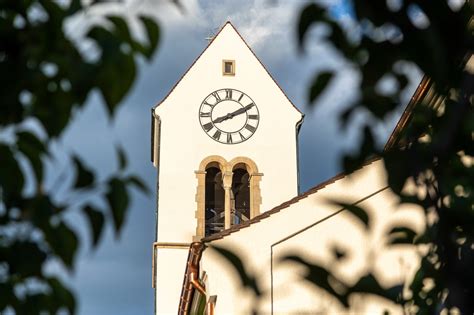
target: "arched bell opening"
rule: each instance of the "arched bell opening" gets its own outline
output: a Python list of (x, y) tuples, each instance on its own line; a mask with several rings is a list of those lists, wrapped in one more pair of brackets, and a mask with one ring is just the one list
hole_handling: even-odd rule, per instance
[(234, 225), (242, 223), (260, 214), (260, 205), (262, 201), (261, 197), (260, 184), (263, 174), (259, 172), (256, 164), (250, 159), (246, 157), (237, 157), (228, 162), (223, 157), (216, 155), (212, 155), (207, 157), (200, 162), (199, 169), (195, 171), (197, 180), (196, 199), (196, 204), (197, 208), (195, 214), (197, 220), (196, 231), (196, 235), (192, 238), (196, 241), (200, 241), (204, 237), (217, 233)]
[(225, 212), (225, 193), (223, 185), (223, 177), (222, 172), (216, 163), (212, 163), (206, 168), (205, 185), (205, 237), (221, 231), (224, 229)]
[(234, 167), (233, 171), (231, 191), (231, 225), (242, 223), (250, 219), (251, 215), (250, 210), (250, 176), (245, 164), (239, 164)]

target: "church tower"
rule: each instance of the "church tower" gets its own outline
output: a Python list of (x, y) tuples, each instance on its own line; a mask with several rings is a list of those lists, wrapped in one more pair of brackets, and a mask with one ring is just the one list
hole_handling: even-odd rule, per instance
[(227, 22), (170, 92), (152, 111), (152, 161), (157, 170), (157, 220), (156, 241), (153, 247), (153, 285), (155, 289), (156, 313), (177, 313), (184, 273), (190, 243), (240, 224), (297, 195), (298, 185), (297, 136), (303, 115), (289, 100), (231, 23)]

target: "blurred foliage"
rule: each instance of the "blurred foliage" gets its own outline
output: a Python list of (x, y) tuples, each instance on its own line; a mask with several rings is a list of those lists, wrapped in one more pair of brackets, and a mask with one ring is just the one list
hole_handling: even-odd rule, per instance
[[(381, 286), (370, 272), (352, 286), (331, 273), (331, 269), (295, 255), (282, 257), (281, 260), (303, 266), (307, 271), (304, 278), (336, 299), (342, 306), (350, 307), (348, 296), (354, 293), (373, 294), (402, 305), (406, 314), (435, 314), (456, 309), (462, 314), (474, 314), (474, 156), (474, 122), (473, 97), (474, 83), (473, 70), (468, 71), (465, 67), (474, 50), (473, 32), (474, 26), (472, 1), (461, 2), (456, 8), (456, 1), (346, 1), (352, 11), (350, 24), (345, 24), (321, 2), (307, 4), (302, 7), (297, 26), (297, 39), (302, 53), (308, 42), (326, 41), (344, 61), (341, 69), (325, 69), (315, 75), (308, 92), (308, 102), (317, 105), (318, 96), (328, 88), (339, 71), (356, 71), (360, 76), (358, 89), (360, 97), (354, 99), (339, 116), (343, 128), (347, 127), (356, 113), (363, 112), (370, 117), (361, 128), (362, 136), (356, 153), (342, 157), (342, 165), (347, 173), (354, 171), (375, 155), (383, 158), (391, 190), (400, 197), (400, 202), (420, 205), (426, 216), (425, 230), (420, 236), (408, 226), (394, 226), (387, 233), (387, 246), (413, 245), (420, 247), (420, 268), (409, 282), (388, 289)], [(422, 82), (427, 87), (413, 98), (407, 108), (409, 114), (399, 133), (395, 133), (384, 149), (377, 146), (372, 125), (398, 110), (409, 80), (402, 66), (408, 64), (419, 69), (426, 75)], [(363, 208), (331, 200), (331, 203), (344, 207), (370, 231), (369, 216)], [(252, 275), (248, 274), (234, 253), (217, 251), (232, 264), (246, 286)], [(312, 35), (312, 28), (321, 26), (329, 31), (324, 33), (324, 38)], [(344, 259), (344, 253), (334, 248), (335, 259)], [(391, 83), (388, 89), (379, 88), (387, 78)], [(259, 293), (258, 283), (254, 290)]]
[[(421, 255), (422, 265), (408, 285), (412, 292), (409, 296), (402, 295), (402, 291), (394, 295), (379, 286), (374, 278), (356, 290), (378, 295), (404, 305), (406, 313), (431, 314), (456, 307), (464, 314), (472, 314), (474, 310), (474, 246), (473, 145), (474, 125), (473, 96), (474, 82), (473, 73), (465, 70), (465, 65), (474, 50), (472, 4), (465, 2), (455, 9), (446, 1), (429, 2), (413, 0), (409, 1), (350, 1), (353, 10), (352, 35), (348, 35), (335, 16), (330, 15), (326, 8), (316, 3), (308, 4), (302, 9), (298, 24), (298, 38), (301, 49), (311, 39), (309, 35), (311, 27), (324, 24), (331, 29), (325, 40), (336, 49), (345, 60), (344, 66), (360, 73), (359, 91), (361, 96), (352, 102), (341, 115), (341, 125), (346, 128), (355, 112), (364, 111), (372, 117), (364, 126), (358, 153), (343, 157), (343, 167), (348, 173), (358, 168), (371, 156), (378, 155), (384, 158), (390, 188), (400, 196), (401, 202), (418, 204), (424, 209), (427, 220), (425, 230), (421, 236), (407, 226), (392, 227), (387, 236), (390, 247), (405, 244), (425, 245), (428, 249), (426, 255)], [(376, 145), (371, 125), (376, 120), (382, 121), (398, 107), (409, 80), (399, 68), (403, 62), (419, 68), (425, 75), (424, 81), (435, 97), (430, 99), (424, 94), (415, 97), (410, 105), (411, 114), (400, 134), (394, 134), (394, 141), (383, 150)], [(317, 74), (309, 92), (309, 102), (314, 101), (335, 74), (326, 70)], [(324, 280), (325, 274), (317, 274), (309, 280), (338, 298), (347, 307), (345, 296), (359, 284), (345, 289), (343, 294), (332, 292)], [(363, 221), (363, 209), (348, 205), (347, 209)], [(300, 261), (304, 265), (308, 266), (310, 276), (318, 268), (330, 274), (329, 270)], [(392, 79), (392, 88), (385, 90), (378, 88), (383, 80)], [(435, 282), (431, 289), (424, 285), (427, 280)], [(409, 183), (415, 184), (416, 189), (407, 189)], [(428, 215), (436, 219), (428, 221)]]
[[(128, 174), (126, 156), (122, 149), (117, 150), (119, 169), (100, 182), (95, 173), (80, 157), (70, 153), (70, 166), (68, 172), (76, 176), (70, 188), (60, 175), (54, 185), (49, 185), (45, 178), (45, 165), (55, 163), (50, 150), (50, 143), (62, 135), (77, 110), (83, 108), (91, 91), (99, 91), (111, 117), (131, 87), (136, 77), (138, 57), (150, 59), (157, 47), (159, 39), (159, 27), (153, 19), (143, 16), (138, 17), (146, 36), (146, 43), (136, 40), (127, 21), (121, 16), (105, 16), (102, 23), (91, 26), (80, 40), (92, 42), (100, 57), (94, 58), (92, 49), (79, 49), (82, 45), (66, 34), (66, 24), (74, 18), (95, 6), (106, 5), (95, 0), (85, 8), (81, 0), (63, 1), (35, 0), (9, 1), (0, 1), (0, 129), (2, 137), (0, 141), (0, 312), (13, 311), (17, 314), (54, 314), (58, 312), (76, 313), (75, 295), (55, 275), (45, 272), (45, 266), (52, 262), (61, 262), (69, 270), (73, 271), (80, 239), (65, 217), (74, 210), (89, 222), (91, 244), (95, 247), (99, 242), (106, 223), (112, 223), (118, 236), (126, 217), (131, 186), (147, 193), (147, 188), (137, 176)], [(58, 188), (77, 198), (65, 201), (57, 193)], [(103, 206), (96, 206), (94, 200), (103, 199)], [(58, 170), (52, 169), (52, 176), (57, 175)]]

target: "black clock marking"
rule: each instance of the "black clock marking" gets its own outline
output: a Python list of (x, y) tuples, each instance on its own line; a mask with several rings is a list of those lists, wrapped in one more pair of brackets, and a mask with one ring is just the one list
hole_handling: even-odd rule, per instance
[(213, 127), (213, 124), (210, 122), (204, 125), (203, 124), (203, 128), (207, 131), (205, 132), (209, 132)]
[(209, 103), (207, 100), (207, 99), (202, 103), (211, 107), (211, 111), (212, 109), (217, 103), (217, 102), (213, 104)]
[(213, 97), (217, 100), (216, 101), (215, 105), (221, 101), (221, 97), (219, 96), (218, 91), (214, 91), (216, 92), (211, 93)]
[(199, 111), (199, 121), (204, 131), (209, 137), (218, 142), (225, 144), (236, 144), (241, 143), (251, 138), (257, 130), (260, 118), (258, 107), (249, 96), (243, 92), (230, 88), (226, 88), (211, 92), (202, 102)]
[(221, 131), (220, 130), (216, 130), (216, 131), (213, 136), (214, 139), (219, 140), (221, 135)]
[(245, 124), (245, 129), (246, 129), (253, 133), (254, 131), (255, 133), (256, 129), (254, 126), (247, 124), (246, 126)]
[(231, 100), (232, 98), (232, 91), (233, 90), (229, 89), (224, 90), (226, 91), (226, 95), (225, 99), (227, 100)]

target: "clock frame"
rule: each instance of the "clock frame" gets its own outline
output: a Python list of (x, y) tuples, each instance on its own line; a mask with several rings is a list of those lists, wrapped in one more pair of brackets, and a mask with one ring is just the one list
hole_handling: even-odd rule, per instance
[(236, 144), (244, 142), (253, 136), (257, 130), (260, 119), (258, 108), (254, 101), (245, 93), (236, 89), (230, 88), (223, 88), (212, 92), (204, 98), (199, 109), (199, 122), (204, 132), (212, 139), (220, 143), (227, 144)]

